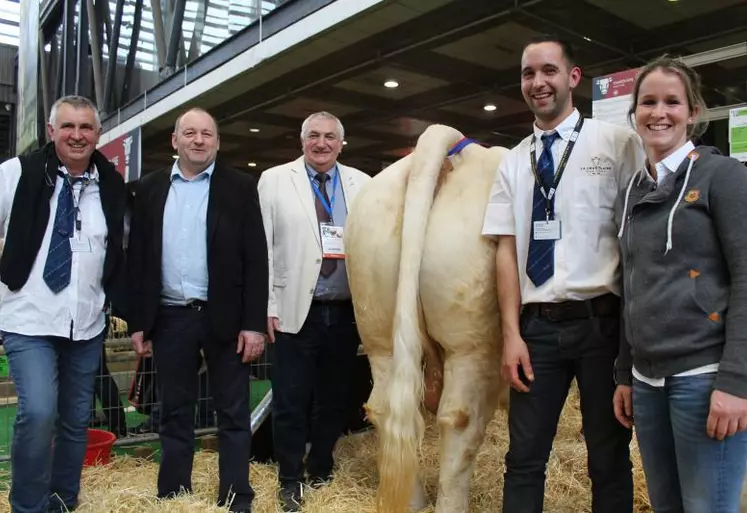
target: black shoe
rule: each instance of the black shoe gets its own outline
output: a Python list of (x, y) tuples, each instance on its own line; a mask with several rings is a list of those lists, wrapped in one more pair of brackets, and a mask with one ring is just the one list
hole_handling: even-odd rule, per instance
[(312, 489), (317, 490), (331, 484), (333, 477), (332, 475), (327, 475), (325, 476), (310, 476), (307, 480), (307, 486)]
[(284, 513), (300, 513), (301, 508), (301, 504), (303, 501), (303, 488), (300, 483), (292, 483), (288, 484), (282, 484), (279, 493), (279, 498), (281, 509)]
[[(231, 504), (228, 508), (229, 513), (251, 513), (252, 509), (251, 510), (251, 505), (247, 506), (244, 502), (244, 504)], [(222, 508), (228, 506), (228, 503), (226, 499), (219, 499), (217, 502), (217, 506)]]

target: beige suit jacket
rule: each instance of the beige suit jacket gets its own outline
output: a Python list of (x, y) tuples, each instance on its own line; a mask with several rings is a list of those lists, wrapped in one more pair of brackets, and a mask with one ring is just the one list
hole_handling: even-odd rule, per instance
[[(322, 262), (322, 249), (318, 222), (314, 202), (314, 196), (304, 162), (301, 156), (297, 160), (264, 171), (260, 177), (258, 187), (269, 256), (269, 296), (268, 317), (278, 317), (281, 332), (297, 333), (304, 324), (312, 301)], [(346, 206), (348, 211), (359, 190), (371, 177), (357, 169), (337, 163)]]

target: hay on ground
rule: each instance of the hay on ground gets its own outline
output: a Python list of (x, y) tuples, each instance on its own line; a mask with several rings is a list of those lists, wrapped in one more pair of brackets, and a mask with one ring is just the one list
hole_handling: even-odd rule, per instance
[[(167, 501), (156, 501), (155, 496), (158, 465), (153, 462), (126, 456), (117, 456), (109, 466), (84, 468), (82, 498), (77, 513), (225, 513), (226, 509), (215, 506), (217, 494), (217, 454), (203, 451), (196, 455), (193, 476), (194, 494)], [(374, 513), (376, 488), (378, 481), (376, 466), (377, 439), (374, 431), (343, 438), (337, 449), (338, 468), (334, 482), (324, 489), (307, 492), (304, 513)], [(552, 513), (583, 513), (591, 511), (590, 484), (586, 474), (586, 449), (580, 434), (581, 421), (577, 396), (574, 390), (564, 410), (547, 473), (548, 477), (545, 496), (545, 511)], [(478, 456), (476, 471), (472, 481), (470, 512), (481, 513), (500, 511), (505, 456), (508, 440), (505, 413), (497, 412), (487, 431), (485, 442)], [(253, 507), (254, 513), (273, 513), (280, 511), (276, 499), (278, 487), (275, 467), (271, 465), (251, 464), (251, 481), (257, 495)], [(437, 427), (432, 416), (428, 423), (423, 452), (423, 475), (428, 495), (434, 501), (437, 493), (438, 463)], [(635, 513), (648, 513), (652, 511), (649, 504), (637, 449), (634, 443), (632, 448), (635, 488)], [(8, 501), (0, 501), (0, 513), (9, 513)]]

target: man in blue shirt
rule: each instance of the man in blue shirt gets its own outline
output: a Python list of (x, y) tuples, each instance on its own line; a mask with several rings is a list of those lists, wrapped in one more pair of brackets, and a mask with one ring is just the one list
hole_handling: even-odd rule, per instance
[[(270, 259), (270, 296), (267, 314), (269, 340), (274, 343), (272, 375), (273, 399), (273, 429), (275, 456), (279, 466), (280, 498), (284, 512), (298, 511), (302, 498), (304, 475), (307, 471), (311, 486), (323, 484), (333, 476), (333, 450), (344, 426), (352, 374), (359, 344), (346, 272), (342, 235), (348, 210), (359, 190), (371, 177), (362, 172), (338, 162), (337, 158), (343, 147), (344, 129), (339, 119), (326, 111), (310, 115), (303, 123), (301, 133), (303, 155), (294, 161), (265, 171), (259, 179), (259, 191)], [(303, 462), (307, 439), (312, 444), (305, 469)]]
[(170, 170), (162, 170), (145, 177), (139, 186), (133, 211), (129, 244), (131, 317), (129, 325), (134, 349), (140, 355), (153, 354), (160, 386), (162, 459), (158, 480), (158, 497), (170, 498), (182, 491), (190, 492), (194, 444), (194, 409), (197, 396), (197, 374), (203, 352), (206, 361), (216, 410), (219, 434), (219, 506), (229, 503), (229, 492), (234, 495), (229, 511), (249, 513), (254, 494), (248, 479), (251, 436), (249, 395), (250, 373), (248, 363), (259, 357), (264, 348), (268, 287), (268, 258), (255, 180), (251, 176), (215, 162), (219, 146), (218, 126), (213, 117), (203, 109), (190, 109), (177, 119), (171, 141), (179, 157)]

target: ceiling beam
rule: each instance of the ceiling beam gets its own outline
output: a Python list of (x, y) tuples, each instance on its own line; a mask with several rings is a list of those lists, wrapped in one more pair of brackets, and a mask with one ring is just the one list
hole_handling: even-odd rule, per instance
[(465, 9), (462, 2), (454, 2), (343, 48), (321, 59), (287, 73), (278, 80), (237, 96), (213, 108), (213, 113), (219, 120), (237, 117), (252, 111), (270, 108), (315, 87), (330, 85), (379, 66), (384, 59), (401, 54), (437, 41), (441, 44), (451, 38), (461, 38), (487, 23), (499, 24), (504, 22), (505, 17), (516, 11), (517, 6), (529, 7), (545, 0), (470, 0), (470, 9)]
[[(670, 24), (645, 33), (633, 43), (633, 52), (647, 57), (656, 56), (674, 47), (683, 46), (737, 32), (743, 32), (747, 38), (747, 1)], [(673, 34), (680, 35), (683, 39), (674, 39)]]

